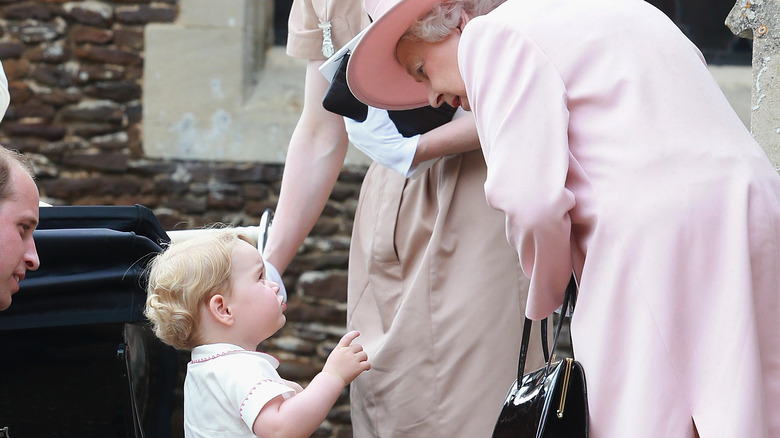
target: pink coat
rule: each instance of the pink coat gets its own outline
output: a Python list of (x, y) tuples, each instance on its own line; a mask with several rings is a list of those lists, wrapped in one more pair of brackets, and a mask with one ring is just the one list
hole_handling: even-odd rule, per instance
[(701, 437), (780, 437), (780, 179), (761, 149), (736, 116), (707, 69), (700, 52), (663, 13), (641, 0), (510, 0), (492, 13), (470, 20), (461, 36), (458, 59), (488, 165), (486, 193), (489, 204), (507, 215), (507, 237), (519, 253), (523, 269), (531, 277), (527, 315), (538, 320), (558, 308), (572, 268), (580, 280), (580, 296), (572, 325), (575, 356), (583, 363), (588, 383), (592, 437), (668, 438)]

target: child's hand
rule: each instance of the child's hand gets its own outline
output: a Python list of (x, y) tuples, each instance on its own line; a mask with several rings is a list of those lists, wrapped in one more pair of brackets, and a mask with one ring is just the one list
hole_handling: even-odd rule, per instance
[(352, 344), (352, 341), (359, 336), (359, 331), (351, 331), (342, 337), (338, 344), (330, 354), (322, 371), (341, 377), (344, 381), (346, 386), (352, 381), (362, 372), (370, 369), (370, 365), (367, 354), (360, 344)]

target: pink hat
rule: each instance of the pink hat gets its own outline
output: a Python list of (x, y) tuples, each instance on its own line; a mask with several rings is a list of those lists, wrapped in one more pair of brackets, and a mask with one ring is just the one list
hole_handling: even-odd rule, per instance
[(445, 0), (365, 0), (366, 11), (374, 20), (353, 50), (348, 64), (347, 79), (350, 90), (360, 101), (377, 108), (396, 110), (410, 109), (429, 105), (427, 92), (424, 84), (416, 82), (398, 62), (395, 55), (397, 44), (400, 38), (418, 18), (426, 13), (436, 4)]

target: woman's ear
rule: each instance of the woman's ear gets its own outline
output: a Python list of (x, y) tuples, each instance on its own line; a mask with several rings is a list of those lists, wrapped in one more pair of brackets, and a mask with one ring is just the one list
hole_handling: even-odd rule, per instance
[(457, 28), (462, 34), (462, 32), (466, 24), (470, 21), (471, 17), (470, 16), (467, 12), (463, 11), (462, 11), (460, 15), (460, 21)]
[(227, 301), (223, 295), (219, 294), (216, 294), (210, 298), (208, 302), (208, 309), (213, 318), (218, 322), (225, 325), (232, 325), (234, 320)]

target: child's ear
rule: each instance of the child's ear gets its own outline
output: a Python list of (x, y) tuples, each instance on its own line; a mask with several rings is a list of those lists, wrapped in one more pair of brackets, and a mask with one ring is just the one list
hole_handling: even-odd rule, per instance
[(220, 294), (216, 294), (210, 298), (208, 302), (208, 308), (210, 313), (215, 320), (226, 325), (233, 325), (233, 315), (224, 296)]

